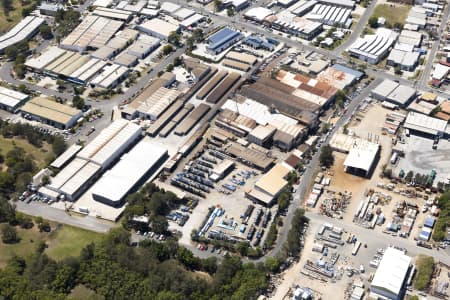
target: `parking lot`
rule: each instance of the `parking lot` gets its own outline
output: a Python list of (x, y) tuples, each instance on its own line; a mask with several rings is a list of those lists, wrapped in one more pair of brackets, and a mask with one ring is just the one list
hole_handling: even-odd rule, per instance
[(437, 172), (434, 184), (438, 182), (447, 182), (450, 175), (450, 162), (448, 154), (450, 150), (450, 142), (445, 139), (440, 139), (437, 145), (437, 149), (433, 149), (433, 139), (417, 136), (412, 134), (408, 137), (401, 135), (405, 143), (401, 149), (404, 149), (405, 155), (402, 159), (401, 157), (394, 169), (397, 176), (402, 169), (406, 173), (410, 171), (421, 174), (428, 175), (433, 170)]

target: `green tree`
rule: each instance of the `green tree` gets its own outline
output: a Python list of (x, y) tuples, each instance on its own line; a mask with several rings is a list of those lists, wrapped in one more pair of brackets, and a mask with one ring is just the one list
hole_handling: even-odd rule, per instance
[(371, 28), (377, 28), (378, 26), (378, 18), (374, 16), (373, 16), (369, 18), (368, 23)]
[(215, 12), (217, 12), (222, 9), (223, 3), (221, 0), (215, 0), (213, 1), (214, 7)]
[(175, 59), (174, 57), (173, 66), (176, 67), (182, 65), (183, 61), (180, 57), (176, 57)]
[(46, 24), (44, 24), (39, 27), (39, 30), (42, 37), (43, 38), (47, 40), (49, 40), (53, 38), (53, 36), (51, 28)]
[(2, 239), (3, 243), (10, 244), (19, 242), (19, 240), (20, 240), (16, 230), (14, 227), (8, 224), (4, 224), (1, 229)]
[(172, 31), (168, 36), (168, 41), (172, 44), (176, 46), (179, 46), (181, 39), (181, 35), (178, 33), (174, 31)]
[(327, 167), (329, 167), (333, 165), (334, 161), (334, 157), (332, 149), (329, 145), (324, 145), (321, 150), (320, 157), (319, 157), (321, 165)]
[(280, 265), (281, 264), (280, 260), (276, 257), (267, 257), (265, 261), (265, 265), (266, 269), (267, 269), (273, 273), (275, 273), (279, 271)]
[(52, 149), (56, 156), (58, 156), (64, 152), (66, 150), (67, 146), (67, 145), (62, 137), (56, 136), (58, 137), (55, 137), (53, 142), (52, 145)]
[(413, 282), (415, 288), (419, 290), (426, 290), (429, 285), (430, 284), (433, 273), (434, 267), (434, 259), (430, 256), (420, 255), (417, 259), (416, 264), (417, 272)]
[(165, 56), (169, 54), (174, 50), (172, 46), (170, 45), (165, 45), (162, 49), (162, 51), (161, 49), (163, 55)]
[(85, 106), (85, 102), (83, 98), (78, 95), (75, 95), (72, 99), (72, 104), (75, 108), (80, 109), (81, 109)]
[(233, 8), (232, 7), (228, 7), (230, 8), (227, 8), (227, 16), (230, 17), (234, 16), (235, 14), (235, 12)]

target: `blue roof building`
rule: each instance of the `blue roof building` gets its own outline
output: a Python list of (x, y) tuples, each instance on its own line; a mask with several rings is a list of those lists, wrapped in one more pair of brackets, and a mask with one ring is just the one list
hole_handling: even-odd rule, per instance
[(275, 47), (274, 48), (274, 43), (272, 42), (271, 41), (277, 42), (276, 40), (272, 39), (270, 42), (268, 38), (267, 41), (259, 37), (255, 36), (249, 36), (242, 42), (245, 44), (255, 49), (262, 49), (270, 51), (273, 51)]
[(424, 223), (424, 226), (429, 228), (433, 228), (435, 224), (435, 218), (431, 216), (427, 216)]
[(336, 64), (332, 66), (332, 67), (337, 70), (351, 75), (355, 77), (356, 77), (357, 80), (360, 80), (364, 75), (365, 74), (361, 72), (347, 67), (340, 64)]
[(211, 35), (207, 40), (207, 44), (208, 42), (207, 48), (208, 52), (216, 55), (221, 52), (228, 48), (242, 38), (244, 36), (239, 32), (226, 27)]

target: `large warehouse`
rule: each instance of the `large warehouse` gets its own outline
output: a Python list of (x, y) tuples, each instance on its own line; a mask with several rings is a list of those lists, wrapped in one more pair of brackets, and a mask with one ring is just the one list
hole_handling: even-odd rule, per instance
[(31, 100), (26, 103), (21, 109), (22, 115), (27, 118), (36, 120), (40, 122), (45, 123), (58, 128), (62, 129), (66, 129), (71, 127), (75, 125), (78, 120), (82, 117), (82, 111), (67, 105), (61, 104), (47, 98), (39, 97)]
[(344, 162), (344, 167), (346, 172), (356, 175), (364, 177), (370, 177), (376, 165), (380, 148), (379, 144), (374, 143), (360, 139), (358, 143), (353, 144)]
[(397, 38), (398, 34), (391, 30), (384, 28), (379, 28), (375, 34), (369, 34), (357, 39), (348, 50), (350, 55), (364, 61), (366, 61), (371, 64), (376, 64), (385, 57), (386, 57), (389, 51), (389, 48), (393, 45)]
[(414, 112), (409, 112), (403, 126), (411, 131), (421, 135), (428, 136), (433, 138), (437, 136), (441, 137), (445, 135), (447, 131), (447, 121), (431, 117), (420, 113)]
[(68, 50), (79, 51), (79, 52), (86, 51), (88, 48), (95, 49), (99, 48), (107, 43), (116, 32), (121, 28), (124, 23), (122, 21), (118, 21), (99, 16), (87, 15), (83, 20), (60, 44), (60, 47)]
[(382, 101), (387, 101), (392, 103), (401, 107), (405, 107), (416, 97), (417, 93), (415, 89), (411, 87), (403, 85), (391, 80), (386, 79), (371, 91), (371, 96), (376, 99)]
[(160, 39), (163, 40), (167, 40), (169, 36), (172, 32), (176, 32), (179, 30), (179, 26), (157, 18), (155, 18), (147, 21), (137, 26), (137, 29), (150, 35)]
[(3, 109), (12, 112), (16, 112), (22, 104), (23, 105), (30, 97), (30, 96), (13, 90), (2, 87), (0, 87), (0, 109)]
[(123, 205), (124, 198), (129, 192), (134, 190), (139, 186), (165, 162), (168, 157), (168, 151), (163, 145), (156, 144), (149, 139), (144, 139), (131, 149), (128, 153), (124, 154), (118, 163), (110, 170), (105, 173), (92, 188), (92, 192), (94, 200), (116, 207)]
[(129, 148), (141, 137), (141, 128), (137, 125), (121, 119), (115, 121), (101, 132), (97, 137), (78, 153), (76, 157), (53, 178), (47, 188), (64, 196), (67, 200), (74, 201), (89, 187), (102, 172), (108, 168)]
[(389, 299), (394, 300), (403, 299), (404, 294), (405, 280), (407, 279), (411, 264), (411, 257), (407, 256), (401, 251), (391, 247), (386, 249), (386, 250), (380, 262), (379, 266), (371, 283), (370, 291), (371, 295), (370, 296), (376, 299)]
[(5, 49), (22, 41), (25, 41), (29, 39), (39, 31), (39, 27), (46, 21), (42, 18), (33, 16), (27, 16), (14, 27), (5, 34), (0, 37), (0, 53), (4, 53)]
[(244, 36), (239, 32), (234, 30), (227, 27), (224, 28), (208, 37), (206, 40), (208, 44), (206, 48), (208, 52), (216, 55), (222, 52), (228, 48), (242, 38)]

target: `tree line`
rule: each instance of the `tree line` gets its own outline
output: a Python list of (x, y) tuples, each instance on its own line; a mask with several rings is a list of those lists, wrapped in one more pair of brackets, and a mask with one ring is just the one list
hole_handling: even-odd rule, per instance
[[(138, 247), (130, 247), (130, 234), (125, 229), (117, 228), (109, 232), (100, 243), (90, 244), (83, 249), (78, 257), (71, 257), (57, 262), (48, 257), (45, 252), (45, 244), (39, 244), (35, 253), (29, 258), (14, 257), (0, 273), (0, 294), (7, 299), (65, 299), (73, 288), (81, 284), (93, 290), (100, 296), (111, 299), (255, 299), (268, 288), (268, 271), (264, 264), (242, 263), (238, 257), (225, 256), (222, 262), (218, 263), (215, 258), (201, 259), (194, 257), (192, 252), (180, 246), (174, 241), (160, 243), (150, 240), (143, 241)], [(206, 276), (198, 276), (194, 271), (207, 272)]]

